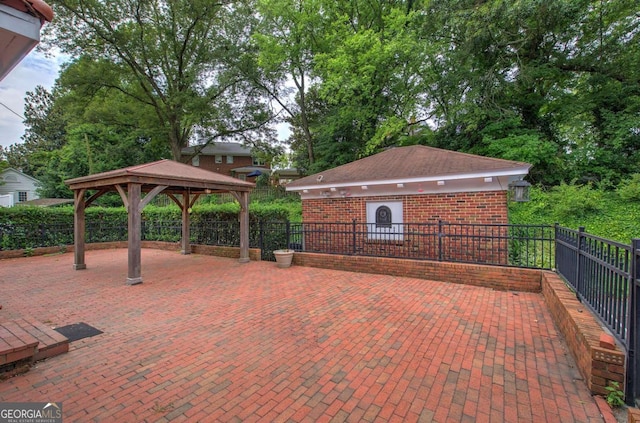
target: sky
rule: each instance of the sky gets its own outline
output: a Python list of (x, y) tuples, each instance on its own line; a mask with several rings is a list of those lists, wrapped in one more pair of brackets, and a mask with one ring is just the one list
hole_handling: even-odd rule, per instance
[[(44, 53), (33, 50), (0, 82), (0, 145), (5, 148), (13, 144), (22, 142), (21, 138), (25, 130), (23, 119), (25, 98), (28, 91), (34, 91), (37, 85), (41, 85), (50, 90), (58, 76), (60, 68), (66, 58), (62, 55), (51, 57), (45, 57)], [(289, 126), (283, 123), (276, 126), (279, 140), (286, 140), (290, 134)]]
[(41, 85), (50, 90), (57, 78), (62, 60), (59, 56), (48, 58), (41, 52), (33, 50), (0, 82), (0, 145), (4, 148), (15, 143), (21, 143), (21, 137), (24, 133), (25, 129), (23, 121), (25, 99), (27, 91), (34, 91), (37, 85)]

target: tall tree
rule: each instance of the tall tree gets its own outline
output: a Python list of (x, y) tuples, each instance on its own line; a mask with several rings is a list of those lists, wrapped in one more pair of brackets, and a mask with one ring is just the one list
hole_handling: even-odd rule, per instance
[(9, 165), (29, 175), (37, 177), (38, 171), (51, 160), (51, 154), (63, 146), (65, 135), (65, 120), (63, 110), (55, 104), (54, 95), (43, 87), (38, 85), (34, 91), (27, 92), (25, 100), (24, 118), (25, 132), (22, 138), (23, 142), (11, 145), (5, 152), (5, 156)]
[(270, 116), (261, 97), (241, 75), (242, 57), (246, 55), (250, 23), (254, 17), (249, 4), (241, 1), (179, 0), (117, 0), (106, 2), (99, 0), (58, 0), (56, 4), (56, 20), (48, 28), (48, 40), (73, 57), (88, 56), (95, 60), (106, 60), (120, 66), (123, 74), (114, 87), (143, 105), (151, 107), (162, 125), (174, 159), (179, 159), (182, 147), (186, 147), (196, 127), (208, 142), (223, 137), (259, 130), (264, 127)]
[(299, 139), (303, 141), (306, 157), (305, 162), (312, 165), (315, 161), (314, 146), (314, 136), (311, 129), (310, 106), (307, 97), (310, 87), (314, 80), (313, 73), (313, 56), (323, 48), (323, 23), (320, 1), (292, 0), (258, 0), (260, 23), (253, 36), (258, 49), (257, 69), (255, 81), (261, 86), (272, 100), (276, 102), (286, 116), (285, 120), (290, 122), (295, 121)]
[(323, 12), (327, 21), (326, 43), (332, 47), (314, 56), (315, 74), (321, 79), (318, 89), (319, 96), (326, 104), (323, 108), (327, 114), (321, 117), (322, 126), (318, 141), (318, 150), (322, 152), (323, 160), (315, 168), (338, 165), (376, 152), (380, 149), (398, 142), (397, 136), (408, 134), (408, 126), (423, 118), (416, 106), (421, 81), (417, 71), (422, 60), (420, 52), (416, 47), (419, 41), (415, 23), (420, 18), (413, 1), (389, 1), (375, 2), (365, 1), (341, 2), (324, 2)]

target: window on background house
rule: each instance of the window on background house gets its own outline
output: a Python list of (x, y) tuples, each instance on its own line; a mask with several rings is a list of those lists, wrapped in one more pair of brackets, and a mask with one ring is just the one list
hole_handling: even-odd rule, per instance
[(229, 164), (233, 164), (234, 162), (234, 156), (228, 155), (226, 157), (226, 163)]
[(241, 180), (246, 181), (246, 174), (238, 174), (237, 178)]
[(20, 191), (18, 194), (18, 200), (19, 202), (23, 202), (27, 201), (27, 192)]
[(215, 155), (215, 163), (217, 164), (221, 164), (222, 162), (222, 155)]
[(265, 166), (265, 161), (261, 159), (254, 157), (252, 157), (252, 164), (255, 166)]
[(194, 156), (192, 159), (192, 165), (196, 167), (200, 166), (199, 165), (199, 156)]

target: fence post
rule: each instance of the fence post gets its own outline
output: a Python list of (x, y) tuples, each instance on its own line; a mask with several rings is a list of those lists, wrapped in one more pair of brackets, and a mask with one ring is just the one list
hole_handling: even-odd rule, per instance
[(291, 248), (291, 233), (290, 222), (288, 219), (286, 222), (286, 247), (287, 249)]
[(357, 220), (355, 217), (352, 221), (352, 254), (355, 255), (356, 255), (356, 249), (357, 251), (356, 244), (357, 239), (356, 234), (356, 230), (357, 226), (356, 225)]
[(259, 223), (259, 247), (261, 251), (262, 258), (264, 258), (264, 233), (263, 220), (260, 220)]
[(628, 326), (629, 332), (627, 359), (627, 374), (625, 398), (628, 405), (632, 406), (636, 406), (635, 402), (639, 395), (640, 375), (640, 343), (640, 260), (640, 239), (633, 239), (632, 243), (630, 273), (630, 294), (629, 296), (630, 306), (628, 310), (630, 318)]
[(438, 222), (438, 260), (441, 261), (443, 260), (442, 242), (443, 232), (442, 234), (443, 223), (441, 219), (439, 219)]
[(558, 253), (559, 255), (558, 248), (558, 241), (559, 223), (555, 221), (554, 226), (554, 262), (552, 268), (554, 271), (558, 272), (558, 266), (559, 260)]
[(580, 301), (580, 294), (582, 293), (581, 274), (581, 267), (580, 258), (582, 253), (582, 249), (584, 237), (585, 227), (581, 226), (578, 229), (578, 235), (576, 249), (576, 265), (575, 278), (576, 292), (576, 296)]

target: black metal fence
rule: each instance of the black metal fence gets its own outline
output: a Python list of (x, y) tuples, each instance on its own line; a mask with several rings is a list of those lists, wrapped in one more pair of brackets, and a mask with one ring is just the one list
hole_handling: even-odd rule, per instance
[(361, 223), (355, 221), (347, 223), (306, 223), (290, 225), (286, 245), (297, 251), (350, 255), (381, 256), (387, 257), (488, 264), (534, 268), (549, 269), (553, 267), (554, 251), (554, 234), (553, 227), (548, 225), (497, 225), (449, 223), (442, 221), (420, 224), (393, 224), (384, 226), (371, 223)]
[[(250, 247), (263, 249), (263, 260), (274, 260), (273, 249), (290, 248), (301, 251), (335, 254), (360, 255), (490, 264), (547, 269), (553, 268), (554, 250), (554, 233), (552, 225), (489, 225), (448, 223), (443, 221), (421, 224), (395, 224), (385, 227), (374, 224), (353, 222), (346, 223), (317, 223), (253, 222), (250, 226)], [(73, 225), (68, 223), (42, 223), (38, 225), (0, 224), (0, 250), (26, 249), (39, 247), (73, 245)], [(191, 243), (209, 245), (239, 246), (239, 223), (235, 222), (203, 220), (191, 223)], [(181, 237), (181, 221), (176, 220), (160, 221), (142, 221), (142, 240), (178, 242)], [(123, 225), (108, 225), (99, 221), (87, 222), (86, 242), (126, 241), (128, 229)]]
[(555, 261), (557, 270), (566, 280), (584, 305), (591, 309), (622, 344), (627, 352), (627, 398), (636, 399), (640, 393), (640, 366), (638, 330), (640, 326), (638, 303), (640, 299), (640, 240), (636, 239), (629, 245), (623, 244), (586, 233), (582, 227), (577, 230), (568, 229), (556, 225), (555, 233), (556, 255)]

